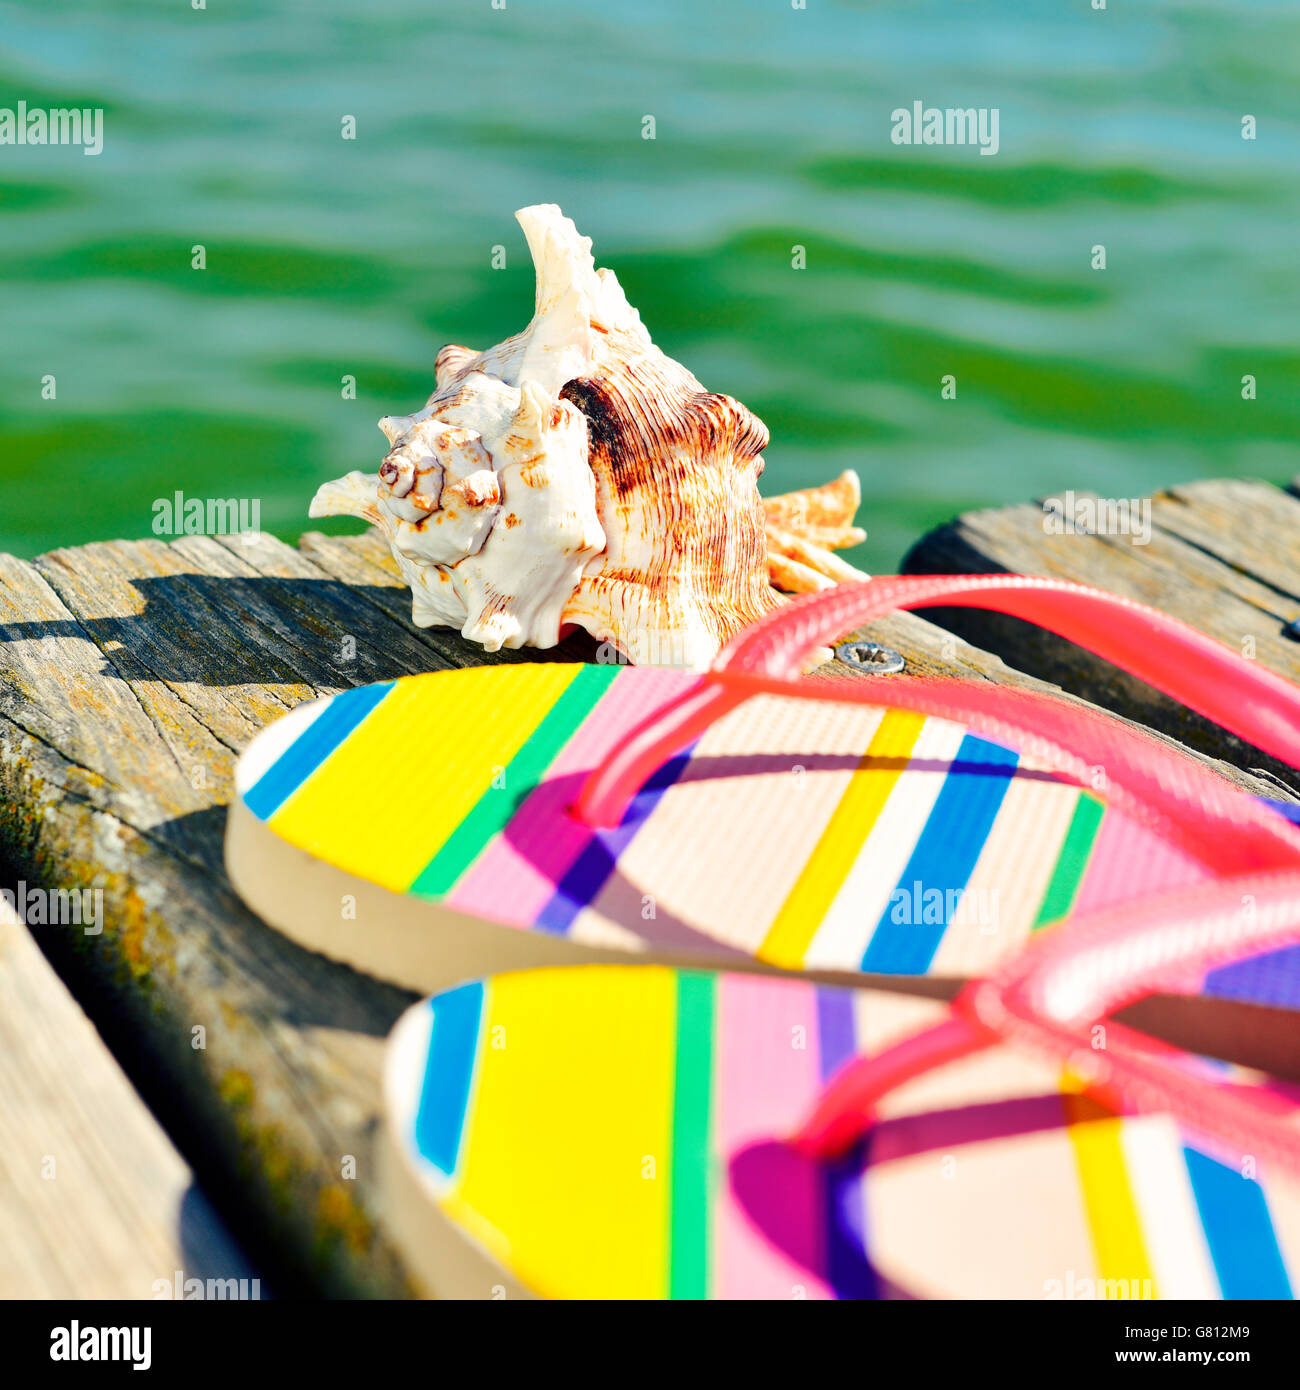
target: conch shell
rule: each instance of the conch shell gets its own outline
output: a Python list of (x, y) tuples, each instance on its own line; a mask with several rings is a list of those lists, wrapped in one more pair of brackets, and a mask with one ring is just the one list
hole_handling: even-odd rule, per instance
[(636, 663), (705, 668), (735, 632), (782, 602), (774, 586), (799, 592), (865, 576), (830, 552), (865, 538), (851, 523), (861, 494), (851, 471), (826, 486), (762, 501), (757, 487), (769, 434), (760, 420), (730, 396), (708, 392), (690, 372), (656, 348), (611, 271), (594, 267), (590, 243), (553, 204), (518, 211), (538, 278), (534, 318), (524, 331), (483, 352), (449, 344), (435, 358), (436, 390), (418, 413), (379, 421), (392, 447), (375, 475), (356, 472), (319, 488), (310, 516), (353, 514), (381, 527), (412, 594), (415, 625), (449, 624), (488, 649), (554, 646), (574, 624)]

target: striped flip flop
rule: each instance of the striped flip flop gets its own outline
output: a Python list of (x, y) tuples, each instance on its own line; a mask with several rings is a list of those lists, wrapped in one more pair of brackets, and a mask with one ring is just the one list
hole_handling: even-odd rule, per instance
[[(1290, 1171), (1196, 1136), (1167, 1113), (1134, 1113), (1102, 1104), (1062, 1065), (997, 1044), (914, 1077), (878, 1099), (870, 1136), (832, 1161), (807, 1156), (789, 1142), (830, 1079), (859, 1051), (877, 1052), (950, 1014), (941, 1002), (796, 979), (647, 967), (591, 966), (505, 974), (445, 992), (407, 1011), (389, 1040), (381, 1176), (385, 1225), (424, 1292), (443, 1297), (664, 1298), (1285, 1298), (1300, 1286), (1300, 1188)], [(1216, 1063), (1187, 1058), (1178, 1063), (1200, 1088), (1250, 1091), (1273, 1118), (1300, 1118), (1291, 1093)]]
[(795, 601), (749, 631), (703, 676), (656, 668), (533, 664), (451, 670), (360, 688), (304, 706), (262, 731), (239, 760), (227, 834), (227, 867), (238, 892), (268, 922), (304, 945), (425, 994), (505, 969), (619, 961), (810, 972), (830, 982), (892, 982), (939, 995), (988, 972), (1051, 923), (1131, 898), (1239, 871), (1300, 863), (1300, 832), (1189, 757), (1107, 716), (1047, 695), (964, 681), (884, 677), (858, 681), (794, 679), (806, 650), (885, 612), (937, 603), (997, 607), (1074, 638), (1279, 756), (1300, 762), (1300, 702), (1291, 686), (1191, 629), (1138, 605), (1061, 581), (990, 577), (875, 580)]

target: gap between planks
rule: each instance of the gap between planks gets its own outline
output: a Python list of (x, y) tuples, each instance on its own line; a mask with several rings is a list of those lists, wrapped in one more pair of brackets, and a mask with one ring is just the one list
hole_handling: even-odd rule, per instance
[(257, 1277), (194, 1182), (192, 1172), (138, 1096), (80, 1008), (55, 974), (14, 909), (0, 898), (0, 1202), (0, 1299), (149, 1299), (161, 1296), (160, 1281), (174, 1291), (177, 1270), (186, 1279), (247, 1281), (250, 1294)]

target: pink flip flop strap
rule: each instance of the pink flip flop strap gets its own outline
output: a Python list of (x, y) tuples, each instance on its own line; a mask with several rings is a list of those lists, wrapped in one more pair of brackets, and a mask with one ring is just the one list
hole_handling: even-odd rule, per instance
[(889, 1092), (928, 1070), (1005, 1041), (1066, 1068), (1114, 1110), (1163, 1111), (1216, 1145), (1234, 1166), (1247, 1155), (1300, 1176), (1300, 1133), (1292, 1120), (1274, 1113), (1248, 1089), (1217, 1086), (1187, 1067), (1185, 1055), (1107, 1018), (1104, 1049), (1093, 1044), (1092, 1026), (1115, 1009), (1157, 989), (1175, 987), (1237, 958), (1300, 943), (1300, 870), (1223, 879), (1190, 892), (1141, 898), (1103, 914), (1077, 918), (1041, 937), (989, 979), (972, 982), (953, 1003), (953, 1017), (874, 1056), (853, 1059), (832, 1078), (793, 1142), (806, 1155), (829, 1159), (843, 1154), (870, 1128), (877, 1103)]
[(1300, 689), (1157, 610), (1079, 584), (1021, 576), (881, 577), (794, 600), (739, 635), (700, 682), (633, 729), (586, 781), (574, 810), (591, 825), (616, 825), (644, 780), (713, 723), (751, 697), (767, 695), (888, 705), (952, 721), (1008, 745), (1076, 782), (1095, 785), (1100, 770), (1107, 802), (1155, 827), (1221, 875), (1217, 883), (1183, 894), (1144, 898), (1104, 914), (1078, 918), (1036, 940), (990, 979), (973, 982), (954, 1003), (954, 1018), (877, 1056), (852, 1060), (830, 1083), (796, 1142), (808, 1153), (837, 1154), (862, 1134), (881, 1095), (923, 1071), (1001, 1040), (1013, 1041), (1069, 1066), (1112, 1104), (1169, 1111), (1192, 1128), (1229, 1146), (1300, 1171), (1300, 1134), (1241, 1093), (1207, 1085), (1175, 1060), (1180, 1055), (1110, 1021), (1104, 1053), (1091, 1047), (1090, 1024), (1124, 1003), (1160, 988), (1190, 988), (1213, 965), (1300, 941), (1300, 831), (1185, 753), (1123, 722), (1066, 698), (972, 681), (895, 677), (868, 680), (796, 679), (811, 650), (892, 610), (938, 605), (989, 608), (1036, 623), (1110, 660), (1278, 758), (1300, 767)]

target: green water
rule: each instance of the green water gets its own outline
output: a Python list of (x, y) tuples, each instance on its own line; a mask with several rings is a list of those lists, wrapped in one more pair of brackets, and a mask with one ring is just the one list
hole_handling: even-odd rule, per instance
[[(182, 0), (0, 2), (0, 106), (102, 106), (105, 150), (0, 146), (0, 546), (27, 556), (55, 545), (151, 533), (154, 500), (172, 495), (258, 498), (264, 526), (292, 538), (317, 483), (382, 456), (376, 418), (422, 404), (441, 343), (489, 344), (520, 328), (531, 314), (531, 270), (511, 212), (530, 201), (559, 201), (614, 269), (658, 342), (713, 388), (741, 397), (772, 429), (766, 490), (806, 485), (854, 466), (864, 481), (865, 567), (893, 570), (911, 537), (957, 511), (1074, 487), (1124, 497), (1197, 476), (1300, 473), (1300, 283), (1295, 266), (1300, 210), (1300, 11), (1291, 3), (1158, 3), (1031, 0), (876, 3), (770, 0), (477, 0), (211, 0), (202, 12)], [(999, 108), (1000, 151), (892, 145), (890, 111), (919, 99), (928, 105)], [(1258, 400), (1241, 400), (1244, 373), (1258, 377)], [(1257, 117), (1258, 140), (1241, 139), (1242, 114)], [(190, 269), (193, 245), (206, 247), (207, 270)], [(957, 377), (957, 399), (941, 400), (943, 375)], [(493, 245), (507, 247), (507, 268), (491, 269)], [(342, 116), (356, 117), (356, 140), (341, 139)], [(807, 269), (792, 269), (792, 246), (806, 246)], [(1107, 269), (1089, 265), (1096, 243), (1106, 245)]]

